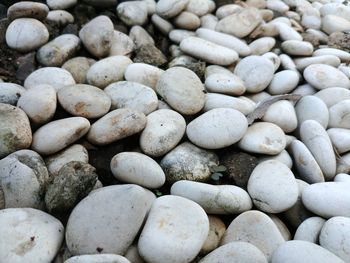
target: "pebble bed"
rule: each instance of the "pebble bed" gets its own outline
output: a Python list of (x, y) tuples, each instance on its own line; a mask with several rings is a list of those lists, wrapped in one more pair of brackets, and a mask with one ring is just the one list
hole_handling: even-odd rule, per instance
[(5, 0), (0, 6), (0, 83), (0, 263), (246, 263), (350, 263), (350, 54), (350, 3), (342, 0), (252, 0), (243, 1), (181, 0), (154, 0), (132, 1), (101, 0), (54, 0), (23, 2)]

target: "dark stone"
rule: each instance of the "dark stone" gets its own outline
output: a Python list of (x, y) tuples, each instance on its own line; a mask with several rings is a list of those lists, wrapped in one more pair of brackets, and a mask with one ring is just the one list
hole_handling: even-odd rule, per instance
[(161, 66), (166, 64), (167, 63), (167, 59), (165, 56), (158, 48), (151, 44), (146, 44), (135, 50), (136, 55), (134, 59), (134, 62), (144, 63), (156, 66)]
[(7, 14), (7, 7), (5, 5), (1, 4), (0, 5), (0, 19), (6, 18)]
[(79, 26), (76, 24), (69, 24), (67, 25), (62, 29), (61, 34), (73, 34), (78, 36), (79, 30)]
[(73, 15), (75, 19), (75, 23), (80, 27), (88, 22), (93, 19), (96, 15), (96, 11), (94, 7), (84, 4), (79, 4), (75, 6), (73, 11), (72, 14)]
[(35, 57), (36, 53), (34, 52), (32, 52), (25, 55), (17, 58), (16, 62), (17, 68), (16, 74), (16, 78), (21, 81), (24, 81), (30, 73), (31, 74), (36, 68), (36, 64)]
[(60, 34), (60, 25), (57, 23), (53, 21), (46, 20), (42, 21), (44, 25), (45, 25), (49, 32), (50, 37), (50, 41), (51, 40), (59, 36)]

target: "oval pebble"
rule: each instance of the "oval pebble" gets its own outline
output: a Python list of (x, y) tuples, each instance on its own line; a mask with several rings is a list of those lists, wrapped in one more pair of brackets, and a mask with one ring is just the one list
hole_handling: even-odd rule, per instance
[(21, 96), (26, 90), (21, 86), (17, 84), (2, 82), (4, 83), (0, 83), (0, 103), (9, 104), (15, 106), (16, 106), (18, 101)]
[(284, 70), (275, 74), (267, 90), (271, 95), (276, 95), (289, 93), (294, 90), (297, 86), (299, 82), (299, 75), (296, 71), (292, 70)]
[(85, 255), (75, 256), (70, 258), (63, 262), (66, 263), (130, 263), (130, 261), (126, 258), (122, 256), (114, 254), (98, 254), (94, 255)]
[(295, 233), (294, 240), (301, 240), (306, 241), (317, 244), (319, 243), (319, 236), (322, 228), (326, 220), (320, 217), (310, 217), (301, 223), (297, 229)]
[(62, 65), (62, 69), (64, 69), (70, 73), (74, 79), (77, 84), (83, 84), (87, 82), (86, 79), (86, 75), (88, 70), (96, 61), (93, 59), (85, 57), (75, 57), (67, 61)]
[(130, 81), (139, 83), (149, 87), (155, 90), (158, 81), (161, 75), (161, 74), (165, 71), (154, 66), (143, 63), (133, 63), (126, 67), (124, 76), (127, 81)]
[(213, 92), (221, 93), (234, 96), (237, 95), (242, 95), (245, 91), (245, 87), (243, 81), (233, 74), (223, 74), (217, 73), (219, 74), (212, 74), (206, 78), (205, 82), (205, 86), (208, 91)]
[(336, 153), (342, 154), (346, 152), (350, 151), (350, 131), (349, 129), (339, 128), (330, 128), (332, 129), (328, 129), (327, 132), (335, 149), (338, 152)]
[(319, 98), (326, 104), (328, 108), (334, 105), (343, 100), (345, 100), (350, 99), (350, 90), (349, 90), (345, 88), (337, 87), (333, 87), (329, 88), (321, 90), (314, 94), (315, 96)]
[(7, 11), (7, 18), (11, 21), (12, 21), (19, 18), (32, 18), (40, 20), (44, 20), (47, 16), (49, 12), (49, 9), (47, 5), (30, 1), (20, 1), (22, 2), (15, 3), (10, 6), (9, 7)]
[(349, 120), (350, 106), (350, 100), (343, 100), (334, 105), (329, 108), (329, 127), (332, 128), (350, 128)]
[(156, 13), (162, 17), (166, 18), (166, 19), (174, 17), (177, 15), (186, 8), (187, 3), (188, 5), (189, 0), (161, 0), (157, 2), (156, 9)]
[(284, 41), (281, 45), (282, 49), (289, 55), (294, 56), (308, 56), (312, 55), (313, 51), (313, 47), (311, 43), (310, 42), (295, 40), (286, 40), (288, 41)]

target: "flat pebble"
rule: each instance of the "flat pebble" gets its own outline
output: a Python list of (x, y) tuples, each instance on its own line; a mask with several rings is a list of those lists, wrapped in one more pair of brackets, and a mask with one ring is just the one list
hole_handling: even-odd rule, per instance
[(340, 65), (341, 61), (337, 56), (331, 55), (319, 55), (321, 56), (308, 57), (302, 58), (298, 58), (294, 59), (294, 61), (298, 70), (303, 70), (307, 67), (313, 64), (326, 64), (331, 66), (336, 67)]
[(212, 74), (206, 78), (205, 82), (205, 86), (208, 91), (213, 92), (236, 96), (241, 95), (246, 91), (243, 81), (233, 74), (223, 74), (217, 73), (219, 74)]
[(294, 90), (297, 86), (299, 82), (299, 75), (296, 71), (292, 70), (283, 70), (275, 74), (267, 90), (271, 95), (287, 94)]
[(74, 79), (77, 84), (82, 84), (87, 83), (86, 79), (86, 75), (88, 70), (96, 61), (93, 59), (85, 57), (75, 57), (73, 58), (68, 60), (62, 65), (62, 69), (64, 69), (70, 73)]
[(295, 40), (286, 40), (288, 41), (284, 41), (281, 45), (282, 49), (289, 55), (296, 56), (308, 56), (312, 55), (314, 49), (311, 43), (310, 42)]
[(50, 9), (67, 9), (76, 5), (78, 1), (76, 0), (47, 0), (46, 2)]
[(343, 100), (345, 100), (350, 99), (350, 90), (349, 90), (345, 88), (337, 87), (333, 87), (329, 88), (321, 90), (314, 94), (315, 96), (319, 98), (326, 104), (328, 108), (334, 105)]
[(201, 22), (198, 16), (190, 12), (184, 11), (177, 16), (173, 19), (174, 24), (177, 28), (189, 30), (195, 30), (200, 26)]
[(66, 263), (130, 263), (130, 261), (126, 258), (122, 256), (114, 254), (97, 254), (93, 255), (85, 255), (75, 256), (70, 258), (63, 262)]
[(329, 108), (329, 127), (332, 128), (350, 128), (348, 115), (350, 112), (350, 100), (344, 100), (337, 103)]
[(168, 21), (160, 16), (156, 14), (153, 14), (151, 18), (151, 20), (154, 25), (162, 34), (167, 35), (174, 29), (173, 25)]
[(350, 151), (350, 131), (349, 129), (339, 128), (331, 128), (327, 130), (327, 132), (328, 134), (335, 149), (336, 149), (337, 153), (342, 154), (346, 152)]
[(21, 96), (25, 91), (25, 89), (20, 85), (13, 83), (9, 83), (3, 82), (1, 83), (0, 84), (0, 103), (9, 104), (15, 106), (16, 106), (18, 101)]
[(124, 76), (127, 81), (130, 81), (139, 83), (149, 87), (155, 90), (156, 86), (161, 74), (165, 71), (161, 69), (154, 66), (143, 63), (133, 63), (126, 67)]
[(7, 11), (7, 18), (11, 21), (20, 18), (32, 18), (36, 19), (41, 20), (45, 19), (49, 11), (49, 9), (47, 5), (30, 1), (23, 1), (14, 4), (10, 6), (9, 7)]
[(343, 50), (336, 48), (328, 48), (324, 47), (326, 48), (320, 48), (314, 51), (313, 56), (317, 56), (332, 55), (337, 56), (342, 62), (346, 62), (350, 60), (350, 54), (347, 52)]
[(334, 15), (327, 15), (322, 18), (322, 30), (328, 34), (330, 35), (331, 34), (335, 32), (339, 32), (343, 31), (350, 30), (350, 21), (349, 21), (344, 18)]
[(161, 0), (157, 2), (156, 9), (156, 13), (162, 17), (166, 18), (166, 19), (174, 17), (177, 15), (186, 8), (187, 3), (188, 5), (189, 0)]
[(147, 21), (147, 7), (143, 1), (139, 1), (135, 2), (129, 1), (131, 2), (124, 2), (119, 4), (116, 9), (118, 17), (127, 25), (129, 26), (138, 25), (142, 25), (146, 23)]
[(262, 55), (268, 52), (275, 46), (276, 42), (276, 40), (272, 37), (262, 37), (250, 43), (249, 46), (252, 55)]
[(132, 39), (127, 35), (122, 32), (115, 30), (114, 29), (113, 35), (111, 48), (110, 49), (109, 56), (116, 56), (118, 55), (127, 56), (134, 51), (136, 47)]
[(74, 18), (72, 14), (67, 11), (63, 10), (54, 10), (49, 12), (46, 18), (46, 20), (57, 25), (62, 27), (67, 25), (70, 24), (74, 23)]
[(319, 236), (322, 228), (326, 220), (320, 217), (310, 217), (301, 223), (297, 229), (294, 236), (294, 240), (301, 240), (306, 241), (317, 244), (319, 243)]

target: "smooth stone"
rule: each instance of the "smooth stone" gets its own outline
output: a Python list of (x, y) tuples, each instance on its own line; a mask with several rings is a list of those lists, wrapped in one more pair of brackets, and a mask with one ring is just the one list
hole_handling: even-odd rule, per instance
[(30, 89), (42, 84), (47, 84), (53, 87), (57, 91), (61, 88), (65, 86), (74, 85), (75, 81), (72, 75), (66, 70), (61, 68), (53, 67), (44, 67), (39, 69), (38, 69), (31, 73), (25, 80), (24, 85), (25, 89)]
[(273, 214), (268, 214), (268, 215), (275, 224), (279, 230), (283, 237), (286, 241), (291, 240), (292, 238), (291, 234), (288, 228), (281, 219), (277, 216)]
[(321, 124), (323, 128), (327, 128), (329, 121), (329, 112), (327, 106), (322, 100), (315, 96), (311, 95), (306, 95), (308, 96), (304, 96), (296, 103), (295, 108), (295, 110), (297, 115), (299, 126), (305, 121), (308, 120), (314, 120)]
[(257, 165), (254, 169), (249, 179), (247, 189), (256, 207), (265, 212), (272, 213), (279, 213), (287, 210), (293, 206), (296, 202), (298, 197), (298, 187), (293, 174), (289, 168), (281, 162), (274, 160), (268, 160)]
[(52, 216), (42, 211), (30, 208), (9, 208), (0, 211), (0, 231), (2, 234), (0, 238), (0, 261), (5, 262), (18, 263), (22, 262), (33, 263), (44, 263), (51, 262), (58, 252), (64, 237), (64, 228), (61, 222)]
[(151, 18), (151, 20), (154, 26), (164, 35), (168, 35), (174, 28), (172, 24), (168, 21), (160, 16), (156, 14), (153, 14)]
[(52, 119), (56, 111), (57, 102), (57, 98), (56, 91), (52, 86), (45, 84), (41, 85), (37, 85), (23, 93), (18, 101), (17, 106), (23, 110), (27, 115), (30, 120), (32, 124), (42, 124), (46, 123)]
[(247, 263), (253, 262), (258, 263), (267, 263), (266, 257), (258, 248), (251, 244), (247, 242), (235, 241), (237, 242), (232, 242), (225, 245), (221, 246), (209, 254), (199, 261), (199, 263), (230, 263), (234, 262)]
[(337, 152), (338, 154), (342, 154), (346, 152), (350, 151), (350, 131), (349, 129), (339, 128), (331, 128), (327, 130), (327, 132), (331, 140), (332, 144)]
[(104, 90), (105, 94), (107, 94), (112, 101), (111, 106), (112, 110), (120, 108), (128, 108), (137, 110), (144, 113), (146, 115), (156, 110), (158, 106), (158, 100), (157, 96), (155, 92), (152, 88), (146, 86), (139, 83), (128, 81), (118, 81), (120, 82), (113, 83), (107, 86)]
[(6, 42), (9, 47), (17, 51), (22, 52), (29, 52), (34, 50), (40, 47), (46, 43), (49, 39), (49, 33), (47, 29), (44, 24), (43, 24), (38, 20), (31, 18), (18, 18), (13, 21), (7, 28), (6, 33)]
[(245, 37), (249, 34), (258, 26), (261, 21), (262, 23), (262, 18), (258, 10), (258, 9), (252, 7), (248, 7), (240, 10), (235, 13), (224, 18), (219, 21), (215, 29), (217, 31), (229, 34), (241, 38)]
[(19, 108), (12, 106), (12, 105), (0, 103), (0, 159), (15, 151), (23, 149), (29, 148), (32, 142), (32, 132), (29, 120), (27, 116), (24, 111)]
[(147, 6), (146, 6), (144, 1), (132, 1), (128, 2), (124, 2), (119, 4), (116, 9), (117, 14), (120, 20), (122, 21), (128, 26), (138, 25), (142, 25), (146, 23), (148, 14), (147, 10)]
[(213, 93), (208, 93), (204, 95), (206, 99), (205, 104), (203, 110), (205, 112), (218, 108), (231, 108), (240, 111), (242, 114), (247, 115), (253, 112), (256, 106), (256, 104), (252, 101), (247, 100), (242, 97), (235, 97), (221, 94)]
[(302, 141), (310, 151), (319, 165), (323, 173), (326, 180), (330, 180), (335, 176), (336, 170), (336, 159), (332, 144), (330, 139), (326, 131), (317, 121), (313, 120), (306, 120), (301, 124), (300, 129), (300, 136)]
[(67, 86), (60, 89), (57, 94), (58, 100), (63, 109), (70, 113), (70, 114), (74, 116), (78, 116), (88, 118), (98, 118), (104, 116), (109, 110), (111, 106), (111, 98), (100, 89), (96, 87), (90, 85), (80, 84), (75, 84), (77, 85)]
[[(202, 16), (210, 12), (210, 8), (209, 3), (210, 2), (212, 1), (204, 0), (189, 0), (188, 4), (186, 6), (185, 10), (194, 14), (198, 16)], [(215, 10), (215, 7), (214, 8)]]
[(69, 250), (73, 255), (92, 254), (98, 252), (109, 253), (124, 254), (132, 243), (142, 226), (143, 222), (155, 199), (154, 194), (148, 190), (136, 185), (130, 184), (114, 185), (101, 188), (91, 193), (81, 201), (75, 207), (69, 217), (66, 229), (66, 242)]
[(186, 7), (189, 1), (190, 0), (161, 0), (157, 2), (156, 9), (156, 13), (162, 17), (166, 19), (172, 18), (181, 13)]
[(350, 100), (343, 100), (334, 105), (329, 108), (329, 123), (328, 127), (333, 128), (344, 128), (349, 129), (350, 127), (349, 122), (348, 115), (350, 112)]
[(334, 217), (325, 222), (324, 224), (319, 237), (320, 241), (320, 245), (336, 255), (340, 258), (344, 260), (345, 262), (349, 262), (350, 258), (350, 218), (346, 217)]
[(219, 32), (212, 30), (204, 28), (200, 28), (196, 30), (196, 33), (198, 37), (228, 48), (229, 48), (235, 51), (241, 56), (247, 56), (251, 54), (251, 52), (250, 48), (243, 40), (225, 33)]
[(347, 52), (346, 51), (335, 48), (328, 48), (324, 47), (326, 48), (320, 48), (314, 51), (313, 56), (317, 56), (332, 55), (336, 56), (343, 62), (348, 62), (350, 59), (350, 54)]
[(314, 183), (324, 182), (325, 180), (323, 173), (320, 167), (316, 161), (314, 157), (305, 144), (298, 140), (291, 141), (290, 150), (294, 160), (294, 165), (298, 172), (298, 174), (302, 179), (311, 184)]
[(350, 77), (350, 67), (346, 66), (346, 64), (342, 63), (340, 64), (339, 65), (338, 63), (337, 68), (341, 71), (348, 77)]
[[(279, 55), (279, 60), (280, 58), (282, 68), (286, 70), (295, 70), (297, 69), (295, 64), (293, 60), (290, 56), (287, 55), (282, 53), (282, 54)], [(301, 78), (301, 75), (300, 76)]]
[(268, 59), (273, 63), (275, 71), (277, 71), (277, 70), (280, 66), (281, 65), (281, 61), (278, 55), (272, 52), (268, 52), (262, 55), (262, 57), (264, 57)]
[(252, 202), (247, 192), (239, 187), (231, 185), (219, 185), (217, 186), (204, 183), (181, 180), (173, 184), (170, 190), (171, 195), (181, 196), (197, 203), (209, 214), (239, 214), (246, 211), (250, 210), (252, 207)]
[(26, 90), (20, 85), (12, 83), (9, 83), (4, 82), (0, 83), (0, 103), (14, 105), (12, 106), (16, 106), (19, 99), (23, 94)]
[(275, 46), (276, 42), (276, 40), (272, 37), (262, 37), (250, 43), (249, 46), (252, 55), (262, 55), (270, 51)]
[(64, 62), (68, 60), (71, 57), (79, 50), (80, 46), (80, 39), (76, 36), (72, 34), (64, 34), (57, 37), (40, 48), (37, 52), (36, 57), (38, 61), (41, 65), (48, 66), (62, 66)]
[(181, 67), (173, 67), (169, 69), (162, 73), (157, 83), (156, 91), (170, 106), (180, 113), (186, 115), (192, 115), (197, 113), (203, 108), (205, 101), (205, 95), (203, 91), (203, 86), (200, 80), (196, 74), (192, 71), (188, 69)]
[(161, 160), (160, 165), (165, 173), (167, 182), (173, 183), (177, 181), (184, 180), (203, 182), (208, 181), (212, 173), (210, 168), (219, 164), (219, 160), (217, 155), (213, 152), (207, 151), (203, 149), (199, 148), (192, 144), (188, 142), (184, 142), (176, 147), (171, 151)]
[(253, 245), (259, 249), (265, 256), (270, 261), (272, 254), (279, 246), (285, 242), (284, 238), (275, 224), (267, 215), (259, 211), (255, 210), (251, 210), (243, 213), (238, 216), (232, 221), (227, 229), (221, 242), (222, 245), (225, 245), (235, 241), (240, 241), (247, 242)]
[(132, 60), (125, 56), (113, 56), (100, 60), (91, 66), (87, 72), (86, 77), (87, 81), (89, 84), (103, 89), (110, 84), (119, 81), (123, 80), (125, 71), (128, 66), (132, 64)]
[(199, 27), (201, 23), (199, 17), (191, 12), (183, 11), (177, 16), (173, 19), (173, 22), (176, 27), (182, 29), (191, 30), (195, 30)]
[(46, 0), (46, 2), (50, 9), (56, 10), (57, 9), (61, 10), (65, 9), (69, 9), (69, 8), (74, 6), (76, 5), (78, 1), (76, 0)]
[(294, 59), (294, 61), (298, 70), (302, 71), (307, 67), (313, 64), (326, 64), (334, 67), (338, 67), (340, 65), (341, 61), (337, 56), (331, 55), (322, 55), (318, 56), (301, 58)]
[(293, 104), (286, 100), (282, 100), (272, 104), (267, 110), (262, 119), (265, 122), (269, 122), (277, 125), (286, 133), (292, 132), (293, 131), (297, 128), (298, 122), (296, 113)]
[(264, 154), (271, 155), (275, 155), (280, 153), (286, 146), (286, 140), (285, 135), (282, 129), (278, 126), (274, 124), (267, 122), (257, 122), (248, 127), (247, 131), (242, 138), (238, 144), (240, 148), (248, 152)]
[(350, 175), (348, 174), (342, 173), (338, 173), (334, 178), (334, 182), (341, 182), (350, 183)]
[(114, 33), (114, 27), (112, 21), (106, 16), (98, 16), (90, 21), (82, 27), (79, 33), (79, 36), (86, 49), (93, 55), (99, 58), (104, 57), (108, 55), (111, 47)]
[(269, 85), (272, 80), (274, 76), (274, 66), (272, 62), (268, 59), (263, 57), (257, 56), (250, 56), (240, 60), (235, 68), (234, 73), (236, 75), (244, 82), (247, 92), (254, 93), (259, 92), (263, 90)]
[(156, 161), (146, 155), (140, 153), (134, 152), (123, 152), (118, 154), (113, 157), (110, 164), (112, 173), (116, 179), (126, 183), (130, 183), (139, 185), (148, 188), (158, 188), (162, 186), (165, 182), (165, 175), (163, 171)]
[(54, 10), (49, 12), (46, 18), (46, 20), (55, 24), (56, 24), (61, 27), (74, 23), (74, 18), (72, 14), (67, 11), (63, 10)]
[(319, 98), (326, 104), (328, 108), (334, 105), (343, 100), (345, 100), (350, 99), (350, 90), (349, 90), (345, 88), (337, 87), (333, 87), (329, 88), (321, 90), (314, 94), (315, 96)]
[(218, 18), (214, 15), (212, 14), (207, 14), (201, 17), (200, 16), (201, 28), (209, 29), (214, 30), (218, 22)]
[[(207, 215), (201, 207), (193, 201), (177, 196), (166, 195), (158, 198), (155, 200), (149, 213), (144, 227), (141, 233), (138, 243), (139, 254), (148, 262), (159, 263), (186, 263), (191, 262), (199, 252), (207, 237), (209, 230), (209, 223)], [(158, 251), (155, 255), (154, 251)]]
[(311, 43), (310, 42), (295, 40), (287, 40), (282, 43), (281, 46), (284, 52), (285, 52), (289, 55), (296, 56), (309, 56), (313, 54), (314, 49)]
[(248, 123), (246, 117), (240, 112), (236, 110), (229, 108), (217, 108), (204, 113), (189, 123), (187, 127), (186, 132), (187, 136), (191, 142), (200, 147), (207, 149), (218, 149), (226, 147), (231, 145), (239, 141), (243, 137), (246, 132), (248, 127)]
[(32, 18), (40, 20), (44, 20), (47, 16), (49, 9), (47, 5), (30, 1), (23, 1), (21, 2), (15, 3), (8, 8), (7, 13), (7, 20), (8, 18), (11, 22), (12, 21), (19, 18)]
[(314, 87), (320, 90), (331, 87), (341, 87), (349, 89), (350, 85), (350, 81), (348, 77), (344, 73), (337, 69), (331, 66), (323, 64), (313, 64), (305, 68), (303, 75), (306, 81)]
[(350, 8), (342, 3), (338, 2), (330, 3), (326, 3), (320, 7), (320, 12), (322, 16), (331, 15), (336, 15), (340, 17), (342, 17), (346, 19), (349, 19), (350, 12)]
[(272, 95), (277, 95), (290, 93), (292, 91), (296, 88), (299, 82), (299, 75), (296, 71), (292, 70), (283, 70), (275, 74), (268, 88), (267, 87), (267, 92)]
[(115, 30), (114, 30), (113, 34), (111, 47), (110, 49), (109, 56), (118, 56), (116, 55), (126, 56), (130, 55), (135, 49), (136, 47), (132, 39), (127, 35), (122, 32)]
[(200, 59), (212, 64), (223, 65), (229, 65), (234, 63), (238, 58), (238, 54), (233, 50), (226, 47), (222, 46), (201, 38), (195, 37), (189, 37), (182, 40), (180, 44), (180, 48), (183, 52), (188, 54), (198, 59)]
[(288, 241), (280, 246), (275, 250), (271, 259), (271, 263), (287, 263), (306, 262), (330, 263), (328, 262), (336, 263), (343, 263), (345, 262), (332, 253), (318, 245), (314, 244), (310, 242), (298, 240), (294, 240), (292, 241)]
[(293, 40), (297, 40), (302, 41), (303, 39), (303, 38), (295, 29), (288, 25), (284, 23), (280, 22), (275, 22), (273, 26), (277, 29), (279, 36), (282, 41)]
[(169, 39), (176, 44), (180, 44), (180, 42), (184, 39), (188, 37), (192, 37), (197, 35), (196, 34), (195, 32), (183, 29), (174, 29), (169, 32)]
[(209, 223), (209, 232), (206, 240), (201, 249), (200, 254), (206, 255), (207, 254), (220, 246), (220, 242), (226, 230), (226, 227), (223, 221), (217, 216), (212, 215), (208, 215)]
[(299, 86), (293, 90), (292, 94), (297, 94), (302, 96), (303, 98), (303, 96), (314, 95), (317, 91), (316, 89), (309, 84), (304, 84)]
[(320, 243), (319, 242), (319, 236), (322, 228), (326, 220), (320, 217), (310, 217), (301, 223), (297, 229), (294, 236), (294, 240), (300, 240), (307, 241), (316, 244)]
[(135, 44), (137, 49), (140, 48), (145, 45), (153, 45), (155, 44), (154, 40), (150, 34), (142, 27), (137, 25), (136, 25), (132, 27), (129, 32), (129, 37), (133, 40)]
[(316, 214), (325, 218), (329, 218), (335, 216), (343, 216), (350, 217), (350, 207), (348, 187), (348, 183), (338, 182), (325, 182), (323, 183), (319, 183), (313, 184), (305, 188), (302, 194), (302, 200), (307, 209)]
[(131, 263), (128, 259), (122, 256), (114, 254), (96, 254), (94, 255), (85, 255), (75, 256), (70, 258), (63, 262), (66, 263)]
[(162, 156), (172, 150), (181, 140), (185, 133), (186, 129), (186, 123), (184, 118), (178, 113), (170, 109), (161, 109), (156, 111), (155, 111), (147, 116), (147, 121), (145, 129), (142, 132), (140, 138), (140, 146), (143, 152), (150, 156), (154, 157), (158, 157)]
[(322, 18), (322, 30), (328, 34), (330, 35), (331, 34), (335, 32), (340, 32), (350, 30), (350, 21), (344, 18), (334, 15), (327, 15)]
[(82, 117), (72, 117), (53, 121), (40, 127), (33, 135), (32, 149), (36, 151), (40, 154), (47, 155), (55, 153), (63, 149), (67, 146), (78, 140), (86, 134), (90, 128), (90, 124), (88, 120)]
[(86, 75), (88, 70), (96, 61), (93, 59), (85, 57), (75, 57), (73, 58), (68, 60), (62, 65), (62, 69), (64, 69), (70, 73), (74, 79), (77, 84), (82, 84), (87, 83), (86, 79)]
[(241, 95), (245, 92), (245, 87), (243, 81), (233, 74), (212, 74), (206, 78), (205, 81), (205, 85), (206, 89), (210, 92), (222, 93), (224, 94), (236, 96)]
[(129, 65), (128, 65), (125, 71), (124, 76), (127, 81), (130, 81), (139, 83), (149, 87), (155, 90), (156, 88), (157, 83), (161, 75), (164, 71), (165, 70), (160, 69), (157, 67), (143, 63), (133, 63)]
[(293, 165), (293, 161), (291, 157), (287, 151), (285, 150), (282, 151), (282, 152), (276, 155), (270, 156), (272, 155), (266, 155), (262, 157), (259, 158), (259, 163), (270, 160), (273, 160), (278, 161), (284, 164), (290, 169), (291, 169)]
[[(215, 13), (216, 17), (219, 19), (223, 19), (223, 18), (233, 14), (243, 9), (243, 7), (239, 5), (235, 4), (226, 4), (222, 6), (220, 6), (218, 7)], [(262, 8), (264, 8), (263, 6)]]
[(105, 115), (92, 124), (87, 136), (88, 141), (94, 144), (99, 145), (106, 145), (132, 135), (138, 133), (144, 129), (146, 125), (146, 116), (141, 112), (131, 109), (126, 108), (114, 110)]

